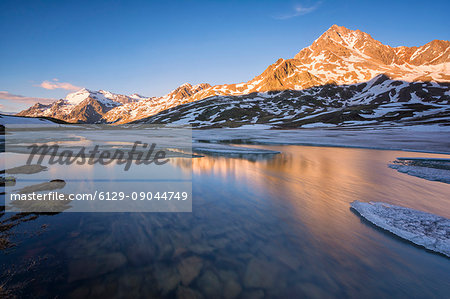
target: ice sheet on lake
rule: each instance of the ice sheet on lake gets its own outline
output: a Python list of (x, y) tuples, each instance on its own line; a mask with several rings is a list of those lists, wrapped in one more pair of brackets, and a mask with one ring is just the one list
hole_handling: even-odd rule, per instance
[(223, 144), (205, 143), (194, 143), (191, 150), (195, 153), (200, 153), (205, 154), (225, 156), (252, 156), (256, 155), (265, 156), (272, 156), (281, 152), (263, 149), (256, 148), (240, 147)]
[(446, 183), (450, 184), (450, 159), (441, 159), (419, 158), (398, 158), (393, 164), (388, 164), (389, 167), (403, 173), (432, 181), (437, 181)]
[(424, 212), (380, 202), (372, 202), (366, 203), (355, 201), (351, 203), (351, 207), (359, 213), (363, 217), (375, 225), (384, 229), (404, 239), (433, 251), (438, 252), (450, 257), (450, 219), (445, 218), (440, 216)]
[(301, 145), (324, 146), (349, 147), (414, 151), (450, 154), (450, 125), (444, 130), (429, 131), (415, 130), (412, 128), (391, 128), (387, 127), (379, 128), (371, 128), (371, 127), (355, 129), (343, 128), (320, 128), (285, 130), (243, 129), (221, 129), (193, 130), (192, 135), (194, 141), (204, 141), (213, 143), (250, 144), (277, 145)]

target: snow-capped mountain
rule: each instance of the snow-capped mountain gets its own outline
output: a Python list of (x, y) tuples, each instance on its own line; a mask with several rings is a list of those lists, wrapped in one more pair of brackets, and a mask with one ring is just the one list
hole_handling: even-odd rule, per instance
[[(321, 113), (329, 109), (342, 109), (360, 105), (365, 106), (370, 105), (367, 111), (374, 111), (375, 106), (392, 103), (394, 106), (384, 110), (404, 116), (404, 105), (412, 105), (405, 110), (417, 109), (429, 115), (435, 112), (442, 116), (441, 108), (449, 104), (450, 60), (450, 41), (435, 40), (419, 47), (390, 47), (374, 39), (367, 33), (333, 25), (308, 47), (303, 49), (291, 59), (279, 59), (259, 75), (247, 82), (211, 86), (205, 83), (196, 85), (184, 84), (163, 97), (142, 98), (138, 95), (127, 97), (131, 102), (124, 103), (102, 91), (91, 93), (88, 98), (95, 99), (97, 104), (108, 108), (85, 106), (95, 112), (95, 116), (88, 119), (81, 114), (71, 112), (67, 105), (81, 105), (85, 92), (80, 91), (60, 103), (56, 102), (49, 107), (38, 104), (20, 114), (36, 116), (43, 115), (60, 118), (56, 111), (70, 111), (62, 114), (64, 120), (76, 122), (92, 121), (117, 124), (135, 121), (162, 122), (172, 121), (185, 122), (200, 126), (234, 126), (238, 123), (267, 123), (290, 126), (306, 124), (299, 119)], [(363, 121), (350, 111), (345, 110), (346, 115), (355, 115), (355, 121)], [(294, 116), (290, 121), (282, 121), (282, 116)], [(103, 97), (119, 104), (105, 104)], [(440, 107), (424, 109), (431, 103)], [(240, 116), (236, 118), (236, 110)]]
[(346, 28), (334, 25), (323, 34), (310, 46), (302, 50), (294, 57), (295, 63), (300, 70), (307, 71), (316, 76), (323, 82), (333, 82), (337, 84), (348, 84), (366, 81), (381, 73), (386, 74), (393, 78), (406, 81), (449, 81), (450, 42), (439, 40), (434, 40), (420, 47), (397, 47), (393, 48), (374, 39), (368, 34), (357, 30), (353, 31)]
[(145, 99), (138, 102), (132, 102), (110, 110), (109, 112), (104, 115), (101, 121), (105, 123), (115, 123), (120, 124), (140, 119), (144, 116), (154, 115), (164, 110), (189, 102), (192, 97), (198, 92), (210, 87), (210, 84), (198, 84), (193, 86), (189, 83), (185, 83), (168, 94), (162, 97), (154, 97)]
[(63, 120), (68, 122), (87, 123), (93, 123), (99, 121), (109, 110), (122, 105), (139, 101), (147, 98), (135, 94), (131, 96), (116, 94), (104, 90), (92, 91), (84, 88), (78, 91), (68, 94), (65, 98), (48, 105), (45, 105), (38, 103), (28, 109), (16, 114), (20, 116), (31, 116), (35, 117), (44, 116)]
[(193, 99), (203, 98), (214, 95), (233, 95), (289, 89), (296, 90), (332, 83), (339, 85), (365, 82), (380, 74), (385, 74), (392, 78), (409, 82), (416, 81), (427, 81), (450, 82), (450, 41), (435, 40), (421, 47), (402, 47), (392, 48), (374, 39), (368, 34), (357, 30), (353, 31), (344, 27), (333, 25), (310, 46), (301, 50), (293, 59), (279, 59), (271, 65), (260, 75), (245, 83), (213, 86), (195, 95)]

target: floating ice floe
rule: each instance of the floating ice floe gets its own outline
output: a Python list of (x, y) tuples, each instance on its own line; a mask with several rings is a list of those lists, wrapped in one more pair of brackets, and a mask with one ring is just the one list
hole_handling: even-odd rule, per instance
[(415, 244), (450, 257), (450, 219), (445, 218), (440, 216), (424, 212), (380, 202), (372, 202), (366, 203), (355, 201), (351, 203), (351, 207), (358, 212), (361, 216), (375, 225)]
[(272, 156), (280, 153), (279, 151), (275, 151), (263, 149), (256, 148), (240, 147), (223, 144), (205, 143), (194, 143), (192, 146), (192, 151), (195, 153), (199, 153), (212, 155), (229, 156), (252, 156), (256, 155), (263, 156)]
[(389, 167), (403, 173), (432, 181), (438, 181), (450, 184), (450, 159), (428, 158), (398, 158), (393, 164), (388, 164)]

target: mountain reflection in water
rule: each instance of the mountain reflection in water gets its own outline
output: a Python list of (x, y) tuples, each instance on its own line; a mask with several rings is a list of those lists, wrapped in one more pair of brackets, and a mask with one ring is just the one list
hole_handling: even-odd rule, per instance
[[(395, 297), (443, 297), (450, 292), (449, 278), (450, 264), (448, 259), (414, 246), (368, 224), (350, 210), (350, 201), (381, 201), (437, 214), (448, 218), (450, 214), (448, 199), (450, 185), (409, 176), (388, 168), (387, 164), (406, 153), (400, 152), (359, 149), (293, 146), (263, 146), (283, 153), (266, 159), (211, 157), (172, 159), (170, 164), (181, 172), (192, 170), (193, 188), (193, 213), (64, 213), (45, 219), (49, 226), (48, 230), (38, 238), (33, 238), (23, 243), (8, 258), (1, 256), (2, 264), (11, 264), (27, 257), (45, 256), (49, 262), (39, 264), (34, 274), (47, 279), (28, 283), (22, 294), (56, 295), (72, 297), (181, 297), (247, 298), (252, 297), (354, 297), (375, 298), (388, 296)], [(446, 156), (418, 153), (407, 153), (408, 157), (442, 157)], [(40, 226), (43, 220), (39, 218), (36, 224)]]

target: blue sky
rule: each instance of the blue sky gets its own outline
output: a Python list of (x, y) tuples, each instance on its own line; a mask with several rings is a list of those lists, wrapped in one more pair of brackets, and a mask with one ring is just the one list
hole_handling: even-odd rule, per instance
[(424, 44), (434, 39), (449, 39), (448, 12), (450, 8), (450, 1), (252, 1), (38, 1), (15, 1), (1, 0), (0, 5), (0, 28), (1, 32), (0, 55), (0, 111), (16, 111), (29, 106), (37, 100), (44, 102), (50, 98), (62, 98), (72, 89), (83, 87), (96, 90), (103, 89), (117, 93), (130, 94), (135, 92), (147, 96), (158, 96), (166, 93), (185, 82), (195, 83), (206, 82), (212, 84), (235, 83), (249, 80), (260, 73), (270, 64), (280, 58), (291, 58), (304, 47), (309, 45), (333, 24), (364, 31), (386, 44), (412, 46)]

